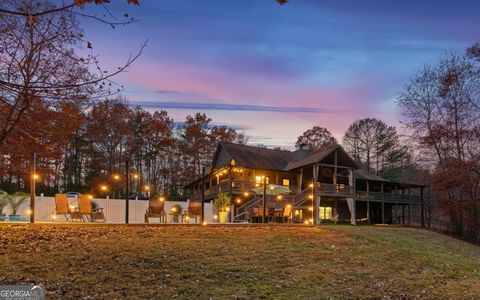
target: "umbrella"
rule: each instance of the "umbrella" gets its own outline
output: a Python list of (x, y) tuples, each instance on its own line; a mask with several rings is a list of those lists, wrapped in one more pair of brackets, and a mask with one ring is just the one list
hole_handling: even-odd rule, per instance
[[(285, 186), (270, 184), (266, 186), (266, 195), (277, 195), (284, 194), (292, 192), (291, 191), (289, 187)], [(262, 186), (252, 189), (253, 192), (258, 195), (263, 195), (264, 191), (264, 187)]]

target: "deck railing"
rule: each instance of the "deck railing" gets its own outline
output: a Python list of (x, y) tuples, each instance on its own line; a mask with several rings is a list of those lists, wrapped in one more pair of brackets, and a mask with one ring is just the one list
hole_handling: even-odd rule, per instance
[(387, 193), (375, 192), (357, 191), (356, 196), (357, 200), (366, 200), (378, 202), (384, 201), (385, 202), (393, 203), (397, 202), (402, 203), (410, 203), (415, 204), (421, 202), (421, 197), (418, 195), (410, 195), (410, 196), (403, 194)]

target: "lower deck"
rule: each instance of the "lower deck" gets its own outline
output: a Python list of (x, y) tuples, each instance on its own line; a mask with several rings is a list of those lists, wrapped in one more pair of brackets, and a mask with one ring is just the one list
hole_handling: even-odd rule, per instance
[[(351, 223), (353, 212), (356, 223), (373, 224), (409, 224), (412, 216), (412, 209), (420, 206), (420, 203), (416, 202), (404, 203), (406, 202), (397, 203), (381, 201), (370, 201), (367, 199), (357, 199), (349, 204), (348, 198), (336, 197), (321, 197), (318, 209), (318, 217), (321, 223)], [(256, 198), (242, 205), (235, 205), (230, 218), (232, 222), (242, 222), (257, 223), (268, 222), (291, 223), (313, 223), (313, 204), (311, 200), (306, 202), (301, 205), (295, 205), (293, 201), (282, 201), (286, 199), (277, 199), (274, 197), (267, 197), (267, 200), (264, 219), (263, 198)]]

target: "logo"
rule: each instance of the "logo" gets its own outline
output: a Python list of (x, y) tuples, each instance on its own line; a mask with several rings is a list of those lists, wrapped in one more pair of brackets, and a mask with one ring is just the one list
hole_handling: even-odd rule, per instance
[(43, 286), (39, 285), (0, 285), (0, 300), (45, 300), (45, 290)]

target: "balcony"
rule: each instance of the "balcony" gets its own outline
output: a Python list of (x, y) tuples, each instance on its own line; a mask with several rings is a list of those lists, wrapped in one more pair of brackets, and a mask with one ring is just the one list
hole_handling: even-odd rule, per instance
[[(252, 181), (232, 180), (232, 186), (231, 191), (233, 195), (240, 195), (246, 192), (251, 193), (253, 188), (259, 187)], [(224, 192), (229, 193), (229, 180), (222, 180), (219, 184), (205, 190), (205, 195), (206, 199), (211, 198), (220, 193)], [(196, 199), (201, 199), (201, 191), (194, 191), (192, 196)], [(289, 186), (293, 194), (297, 192), (297, 186)]]
[(403, 194), (387, 193), (375, 192), (357, 191), (356, 196), (357, 200), (369, 201), (376, 202), (382, 202), (406, 204), (417, 204), (421, 202), (421, 197), (418, 195), (410, 195), (410, 196)]
[(332, 184), (318, 183), (317, 189), (317, 193), (321, 196), (336, 196), (349, 197), (353, 197), (354, 193), (354, 190), (352, 186), (350, 186), (342, 184)]

